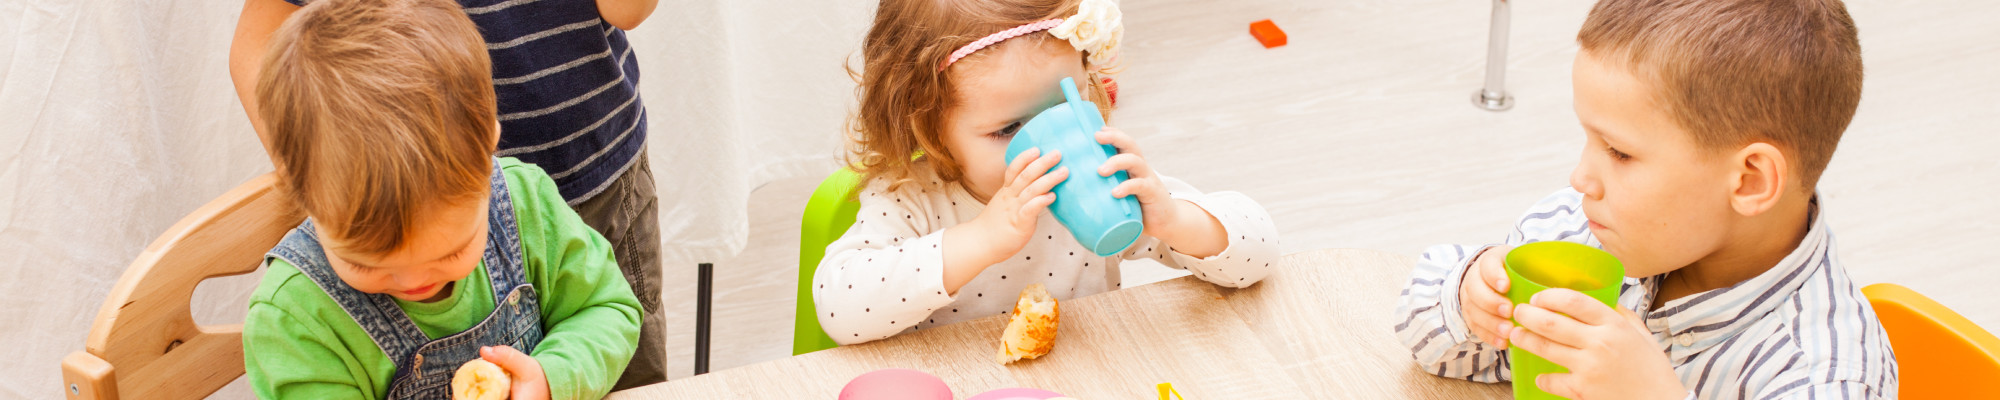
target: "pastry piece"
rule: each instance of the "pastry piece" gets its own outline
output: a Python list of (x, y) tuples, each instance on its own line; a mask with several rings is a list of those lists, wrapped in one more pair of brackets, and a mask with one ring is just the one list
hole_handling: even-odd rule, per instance
[(507, 373), (495, 364), (481, 359), (475, 359), (461, 366), (455, 374), (451, 384), (453, 400), (507, 400), (510, 394), (511, 380)]
[(1040, 284), (1033, 284), (1024, 289), (1014, 309), (1012, 318), (1005, 329), (997, 358), (1000, 363), (1005, 364), (1025, 358), (1032, 359), (1045, 355), (1053, 348), (1058, 326), (1059, 314), (1057, 300), (1047, 293), (1044, 286)]

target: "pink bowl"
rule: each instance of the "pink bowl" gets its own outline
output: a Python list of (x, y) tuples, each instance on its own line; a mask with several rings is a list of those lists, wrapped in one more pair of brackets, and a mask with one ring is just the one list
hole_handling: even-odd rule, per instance
[(941, 379), (923, 372), (907, 369), (883, 369), (861, 374), (845, 385), (837, 398), (841, 400), (952, 400), (952, 394), (950, 389)]

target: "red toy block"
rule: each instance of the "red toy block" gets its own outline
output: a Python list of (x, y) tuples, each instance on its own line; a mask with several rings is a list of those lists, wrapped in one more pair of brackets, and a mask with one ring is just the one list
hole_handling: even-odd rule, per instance
[(1287, 44), (1287, 35), (1273, 21), (1266, 19), (1250, 24), (1250, 32), (1265, 48), (1274, 48)]

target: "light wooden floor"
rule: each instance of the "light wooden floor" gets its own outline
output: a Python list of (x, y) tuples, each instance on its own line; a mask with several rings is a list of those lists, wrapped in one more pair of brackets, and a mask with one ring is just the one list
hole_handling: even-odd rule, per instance
[[(1124, 5), (1128, 31), (1120, 109), (1111, 123), (1137, 136), (1159, 169), (1207, 190), (1237, 190), (1261, 201), (1278, 221), (1288, 252), (1331, 247), (1365, 248), (1413, 254), (1428, 244), (1494, 242), (1527, 205), (1562, 186), (1581, 149), (1582, 137), (1570, 108), (1569, 65), (1576, 51), (1573, 39), (1590, 1), (1516, 2), (1508, 84), (1520, 103), (1511, 111), (1496, 113), (1472, 108), (1468, 96), (1481, 82), (1489, 3), (1482, 1), (1274, 1), (1128, 0)], [(1864, 102), (1820, 188), (1844, 263), (1859, 283), (1898, 282), (1933, 297), (1988, 327), (2000, 328), (2000, 297), (1988, 295), (2000, 278), (1988, 253), (2000, 239), (2000, 157), (2000, 39), (2000, 2), (1853, 0), (1848, 5), (1860, 28), (1868, 74)], [(817, 177), (770, 183), (753, 194), (750, 244), (739, 257), (717, 261), (712, 369), (722, 369), (788, 356), (796, 274), (797, 219)], [(675, 378), (691, 374), (695, 271), (690, 267), (669, 269), (668, 302)], [(1246, 33), (1248, 23), (1271, 17), (1292, 36), (1288, 46), (1264, 50)], [(1174, 275), (1163, 268), (1131, 268), (1127, 283), (1150, 282)]]

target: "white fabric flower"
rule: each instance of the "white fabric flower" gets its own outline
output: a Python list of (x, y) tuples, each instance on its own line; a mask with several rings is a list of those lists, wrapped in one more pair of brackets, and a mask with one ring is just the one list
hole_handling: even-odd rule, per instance
[(1123, 36), (1122, 15), (1115, 0), (1083, 0), (1076, 15), (1067, 18), (1060, 24), (1048, 31), (1056, 37), (1067, 40), (1078, 50), (1090, 53), (1089, 61), (1094, 65), (1107, 66), (1114, 60)]
[(1096, 48), (1089, 50), (1089, 62), (1093, 65), (1099, 66), (1105, 68), (1114, 68), (1118, 50), (1122, 43), (1123, 34), (1124, 30), (1122, 26), (1116, 26), (1107, 40)]

